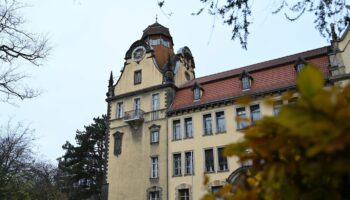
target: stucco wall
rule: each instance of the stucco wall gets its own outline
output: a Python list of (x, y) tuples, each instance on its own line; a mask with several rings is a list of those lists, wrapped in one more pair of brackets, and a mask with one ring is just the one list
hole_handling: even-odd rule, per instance
[[(243, 106), (232, 104), (226, 106), (211, 108), (190, 113), (180, 114), (177, 116), (173, 116), (168, 119), (168, 124), (169, 130), (168, 135), (169, 151), (168, 155), (169, 159), (168, 172), (169, 170), (169, 199), (175, 199), (176, 189), (179, 185), (183, 184), (192, 185), (192, 200), (200, 199), (205, 194), (206, 190), (203, 185), (203, 179), (205, 172), (204, 149), (210, 148), (214, 149), (214, 161), (216, 173), (207, 173), (210, 179), (210, 183), (224, 183), (231, 173), (239, 167), (242, 166), (236, 161), (239, 160), (235, 157), (228, 158), (228, 171), (219, 172), (217, 171), (218, 167), (217, 147), (222, 147), (239, 140), (243, 138), (243, 133), (237, 130), (237, 124), (235, 120), (236, 116), (236, 109)], [(194, 176), (185, 176), (173, 177), (173, 153), (182, 153), (182, 172), (184, 169), (184, 152), (193, 150), (194, 156)], [(184, 119), (188, 117), (192, 117), (193, 123), (193, 138), (173, 141), (172, 130), (173, 120), (181, 120), (181, 134), (184, 135)], [(225, 117), (226, 133), (215, 134), (216, 130), (215, 112), (224, 111)], [(213, 135), (207, 136), (203, 136), (203, 115), (211, 112), (212, 119)], [(260, 111), (262, 116), (272, 115), (272, 107), (264, 103), (262, 99), (258, 99), (250, 104), (253, 105), (260, 104)], [(250, 113), (249, 106), (246, 106), (246, 110), (247, 118), (250, 118)], [(276, 99), (281, 98), (278, 95)]]

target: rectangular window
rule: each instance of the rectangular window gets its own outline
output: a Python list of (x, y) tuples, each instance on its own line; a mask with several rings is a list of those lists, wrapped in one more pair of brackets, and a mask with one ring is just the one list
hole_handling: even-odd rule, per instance
[(236, 109), (237, 123), (237, 129), (242, 129), (248, 126), (248, 124), (246, 120), (246, 112), (244, 107), (240, 107), (242, 108), (238, 108)]
[(242, 90), (246, 90), (250, 89), (250, 79), (249, 81), (250, 78), (246, 76), (242, 78)]
[(123, 102), (118, 102), (117, 105), (117, 119), (122, 118), (124, 115), (124, 111)]
[(211, 114), (205, 114), (207, 115), (203, 115), (203, 119), (204, 131), (204, 135), (211, 135), (212, 133), (212, 125), (211, 118)]
[(159, 143), (159, 130), (151, 130), (151, 144), (155, 143)]
[(193, 128), (192, 119), (190, 116), (189, 118), (185, 118), (185, 138), (192, 138), (193, 136)]
[(158, 178), (159, 172), (158, 160), (158, 156), (153, 156), (155, 157), (151, 157), (151, 171), (150, 178)]
[(214, 160), (213, 149), (206, 149), (205, 152), (205, 172), (214, 172), (215, 168), (214, 167)]
[(160, 198), (159, 191), (153, 191), (149, 193), (149, 200), (159, 200)]
[(193, 152), (191, 151), (189, 152), (185, 152), (185, 174), (188, 175), (192, 175), (193, 173)]
[(134, 110), (137, 111), (141, 109), (141, 102), (140, 98), (135, 98), (134, 101)]
[(274, 102), (273, 107), (273, 115), (276, 116), (278, 115), (283, 104), (283, 101), (281, 100), (277, 100), (279, 101)]
[(250, 105), (251, 116), (251, 120), (252, 124), (254, 124), (261, 118), (260, 109), (259, 105), (252, 105), (251, 107)]
[(179, 140), (181, 139), (180, 124), (180, 120), (174, 120), (173, 123), (173, 140)]
[(216, 120), (217, 132), (219, 133), (226, 132), (225, 121), (225, 117), (224, 112), (217, 112), (216, 115)]
[(217, 149), (218, 157), (219, 171), (224, 171), (228, 170), (228, 164), (227, 159), (228, 158), (224, 157), (223, 152), (224, 148), (222, 147), (221, 147)]
[(152, 101), (151, 110), (152, 108), (151, 115), (151, 120), (155, 120), (159, 119), (159, 111), (158, 111), (160, 108), (160, 101), (159, 94), (152, 94)]
[(160, 106), (160, 103), (159, 94), (153, 94), (152, 97), (152, 111), (156, 111), (159, 110)]
[(176, 176), (181, 176), (181, 153), (176, 153), (178, 154), (173, 154), (173, 175)]
[(140, 70), (138, 70), (134, 72), (134, 84), (140, 84), (142, 79), (142, 71)]
[(189, 200), (190, 199), (189, 194), (189, 189), (181, 189), (178, 191), (179, 195), (179, 200)]
[(200, 88), (196, 87), (193, 89), (194, 100), (199, 100), (200, 98)]

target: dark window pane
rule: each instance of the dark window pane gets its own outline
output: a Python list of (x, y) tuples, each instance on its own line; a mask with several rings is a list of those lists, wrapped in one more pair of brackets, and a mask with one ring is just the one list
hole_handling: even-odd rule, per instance
[(214, 167), (213, 149), (206, 149), (205, 152), (205, 171), (208, 172), (213, 172), (215, 170)]

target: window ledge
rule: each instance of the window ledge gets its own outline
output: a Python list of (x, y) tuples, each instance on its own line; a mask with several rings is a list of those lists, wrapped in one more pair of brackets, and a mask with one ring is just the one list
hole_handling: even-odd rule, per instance
[(184, 176), (194, 176), (196, 174), (193, 173), (191, 174), (184, 174)]
[(203, 134), (203, 136), (212, 136), (214, 134), (212, 133), (208, 134)]
[(159, 141), (157, 142), (152, 142), (149, 144), (154, 145), (159, 145)]
[(172, 175), (173, 178), (178, 177), (182, 177), (182, 175)]
[(214, 171), (205, 171), (204, 174), (214, 174), (216, 172)]
[(223, 134), (227, 133), (226, 129), (225, 131), (217, 132), (215, 133), (218, 134)]
[(229, 169), (224, 169), (226, 170), (219, 170), (216, 172), (221, 173), (229, 172)]
[(192, 137), (187, 137), (183, 138), (184, 140), (193, 139), (193, 135)]
[(179, 141), (183, 140), (181, 139), (172, 139), (172, 142)]

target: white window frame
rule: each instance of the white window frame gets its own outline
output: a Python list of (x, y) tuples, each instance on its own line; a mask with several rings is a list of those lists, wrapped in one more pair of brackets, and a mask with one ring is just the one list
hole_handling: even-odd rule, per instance
[(117, 106), (116, 104), (117, 108), (116, 110), (117, 112), (117, 116), (116, 114), (117, 119), (123, 118), (124, 116), (124, 103), (122, 102), (117, 102)]
[[(216, 112), (215, 113), (216, 125), (217, 133), (222, 133), (226, 132), (226, 125), (225, 112), (223, 111), (218, 111)], [(222, 120), (223, 125), (224, 126), (220, 128), (219, 124), (219, 120)], [(219, 112), (220, 113), (222, 113), (224, 114), (220, 117), (218, 117)]]
[[(174, 121), (173, 119), (173, 124), (172, 128), (173, 134), (173, 140), (181, 140), (181, 120), (179, 119), (175, 119)], [(175, 127), (175, 123), (176, 121), (176, 125)]]
[(236, 110), (236, 116), (240, 118), (242, 118), (236, 123), (237, 125), (237, 129), (243, 129), (247, 127), (249, 126), (247, 125), (249, 125), (247, 121), (243, 121), (247, 119), (247, 115), (246, 108), (244, 107), (237, 107)]
[(150, 173), (150, 177), (151, 179), (155, 179), (159, 177), (159, 157), (157, 156), (151, 156), (151, 160)]
[(242, 84), (242, 90), (249, 90), (251, 88), (251, 84), (250, 77), (248, 76), (243, 76), (241, 80)]
[[(185, 157), (185, 175), (193, 175), (194, 173), (194, 166), (193, 151), (187, 151), (184, 153)], [(190, 159), (189, 161), (187, 155), (190, 155)]]
[[(211, 113), (205, 113), (207, 114), (203, 114), (203, 128), (204, 134), (202, 135), (212, 135), (213, 133), (212, 115)], [(210, 116), (210, 120), (209, 121), (205, 118), (207, 118), (207, 116)], [(207, 125), (207, 120), (208, 122), (208, 123)], [(206, 126), (209, 125), (209, 127)]]
[[(259, 120), (261, 119), (261, 109), (259, 104), (254, 104), (249, 106), (250, 109), (251, 123), (254, 124)], [(257, 107), (257, 109), (253, 110), (254, 107)]]
[[(186, 117), (184, 120), (184, 138), (193, 138), (193, 118), (191, 117)], [(188, 123), (188, 122), (190, 122), (189, 124), (191, 124), (190, 127), (192, 128), (188, 129)]]
[(180, 153), (173, 153), (173, 176), (182, 176), (182, 154)]

